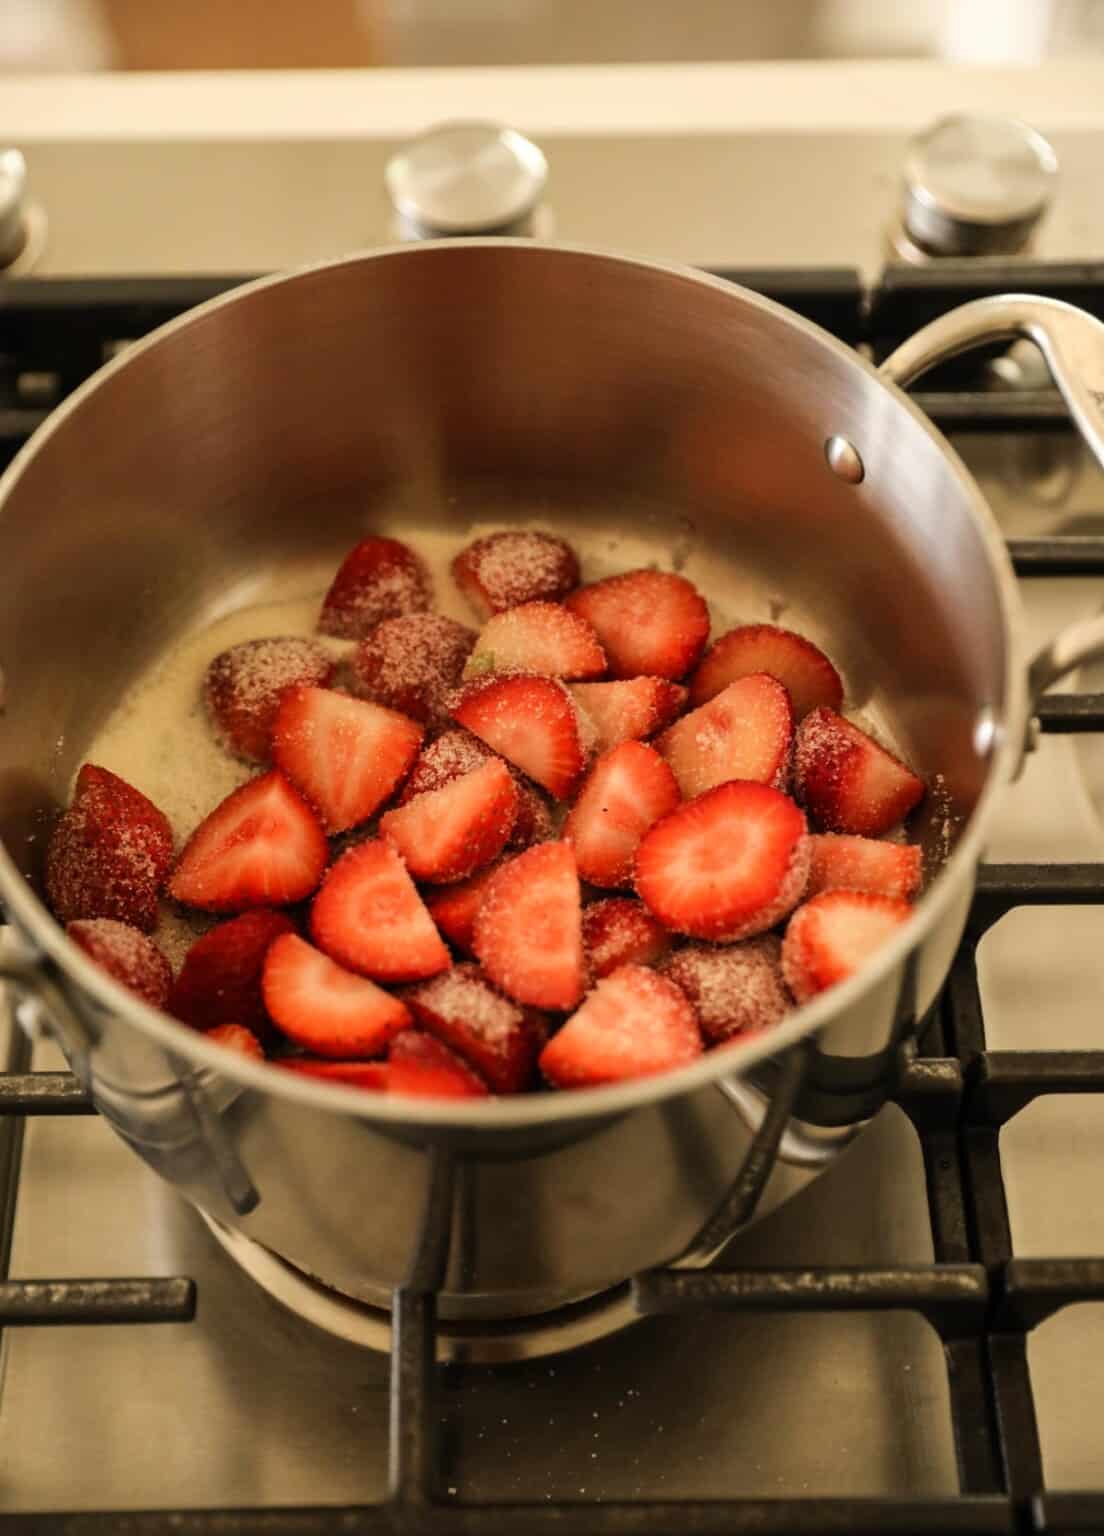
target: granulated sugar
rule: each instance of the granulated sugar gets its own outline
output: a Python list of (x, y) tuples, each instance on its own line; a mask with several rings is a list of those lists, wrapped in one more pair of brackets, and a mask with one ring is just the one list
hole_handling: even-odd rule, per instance
[(661, 966), (663, 973), (681, 988), (695, 1009), (703, 1035), (714, 1044), (736, 1035), (775, 1026), (792, 1005), (781, 974), (781, 942), (775, 935), (766, 935), (729, 946), (689, 945), (680, 950)]
[(524, 603), (538, 600), (557, 601), (574, 588), (580, 580), (578, 562), (572, 550), (560, 539), (537, 531), (514, 530), (495, 533), (476, 541), (464, 552), (456, 573), (458, 581), (471, 596), (474, 607), (481, 617)]
[(477, 1035), (484, 1045), (497, 1050), (504, 1050), (524, 1021), (524, 1010), (491, 987), (475, 965), (462, 964), (416, 988), (409, 1000), (416, 1013), (429, 1012), (448, 1022), (464, 1025), (469, 1031)]
[(459, 680), (466, 661), (477, 639), (474, 630), (440, 614), (416, 613), (390, 619), (378, 625), (357, 648), (349, 663), (356, 691), (367, 698), (407, 714), (424, 723), (438, 726), (447, 722), (446, 695)]

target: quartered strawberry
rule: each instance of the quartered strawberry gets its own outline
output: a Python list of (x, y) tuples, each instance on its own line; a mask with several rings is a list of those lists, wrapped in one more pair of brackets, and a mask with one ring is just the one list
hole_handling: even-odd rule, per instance
[(292, 932), (275, 940), (265, 957), (263, 975), (264, 1002), (270, 1017), (285, 1036), (308, 1051), (322, 1057), (344, 1059), (380, 1055), (392, 1037), (410, 1024), (410, 1013), (401, 1001), (367, 978), (343, 969), (327, 956)]
[(691, 702), (696, 706), (707, 702), (734, 681), (753, 674), (766, 673), (781, 682), (789, 693), (795, 720), (800, 721), (814, 708), (824, 706), (838, 711), (842, 707), (843, 685), (837, 670), (825, 654), (810, 641), (790, 630), (769, 624), (740, 626), (719, 638), (703, 658), (690, 683)]
[(433, 727), (447, 723), (446, 697), (459, 680), (476, 639), (474, 631), (441, 614), (413, 613), (386, 620), (374, 628), (358, 646), (348, 662), (356, 694)]
[(611, 577), (573, 592), (564, 605), (590, 622), (608, 658), (610, 675), (616, 678), (633, 678), (644, 675), (678, 680), (698, 662), (709, 635), (709, 618), (706, 604), (692, 583), (677, 574), (650, 570), (638, 570)]
[(913, 908), (906, 901), (865, 893), (838, 890), (821, 893), (798, 909), (788, 924), (782, 948), (782, 967), (787, 986), (800, 1003), (853, 975), (910, 916)]
[(466, 880), (427, 892), (424, 899), (428, 911), (438, 929), (455, 946), (471, 954), (473, 947), (475, 918), (490, 882), (500, 865), (493, 865)]
[(514, 825), (519, 799), (517, 785), (506, 763), (495, 757), (437, 790), (427, 791), (381, 817), (379, 834), (399, 851), (411, 875), (416, 879), (442, 884), (464, 879), (494, 860), (503, 851)]
[(608, 898), (593, 903), (584, 908), (582, 916), (583, 943), (590, 974), (597, 979), (626, 964), (650, 965), (660, 961), (670, 948), (670, 940), (666, 930), (638, 899), (627, 898)]
[(388, 1073), (388, 1091), (425, 1096), (450, 1097), (479, 1097), (488, 1095), (488, 1088), (482, 1078), (452, 1050), (441, 1041), (418, 1029), (408, 1029), (394, 1039), (389, 1052)]
[(162, 1008), (166, 1005), (172, 983), (172, 971), (168, 959), (148, 936), (132, 925), (110, 919), (80, 919), (67, 924), (66, 934), (98, 966), (153, 1007)]
[(693, 1006), (702, 1035), (711, 1045), (776, 1026), (792, 1005), (781, 970), (781, 942), (775, 935), (765, 934), (734, 944), (721, 946), (690, 944), (680, 949), (661, 966), (662, 973), (679, 986)]
[(448, 968), (451, 959), (398, 853), (386, 843), (371, 839), (349, 850), (331, 867), (313, 904), (310, 919), (312, 935), (321, 949), (340, 965), (382, 981), (418, 980)]
[(598, 886), (615, 888), (632, 884), (634, 855), (646, 830), (680, 804), (679, 789), (672, 771), (653, 747), (638, 741), (626, 741), (597, 758), (563, 827), (563, 838), (574, 846), (580, 878)]
[(167, 818), (148, 798), (118, 776), (101, 767), (85, 763), (79, 771), (72, 801), (53, 829), (45, 857), (45, 891), (54, 916), (64, 925), (76, 919), (108, 918), (127, 923), (149, 933), (157, 922), (158, 897), (172, 861), (173, 837)]
[(255, 1031), (263, 1030), (266, 1020), (261, 981), (264, 959), (271, 944), (280, 936), (294, 932), (294, 924), (284, 913), (263, 909), (244, 913), (215, 927), (196, 940), (189, 949), (171, 992), (167, 1010), (177, 1018), (204, 1031), (218, 1025), (236, 1023)]
[(734, 781), (715, 788), (678, 808), (644, 835), (636, 856), (636, 889), (647, 906), (668, 929), (695, 937), (714, 940), (746, 938), (771, 928), (792, 910), (802, 898), (808, 876), (810, 853), (804, 815), (792, 800), (768, 785)]
[(356, 545), (345, 558), (324, 599), (317, 627), (322, 634), (351, 639), (362, 639), (381, 621), (407, 614), (427, 611), (432, 605), (432, 582), (423, 561), (404, 543), (387, 537), (369, 536)]
[(656, 739), (654, 746), (670, 765), (684, 797), (690, 798), (729, 780), (740, 779), (787, 787), (793, 731), (793, 716), (787, 691), (775, 678), (757, 673), (732, 683), (710, 701), (686, 715)]
[(808, 715), (798, 730), (794, 755), (794, 784), (796, 796), (822, 830), (875, 837), (887, 832), (910, 813), (924, 796), (923, 781), (866, 733), (830, 709), (817, 708)]
[(204, 682), (204, 700), (210, 717), (225, 746), (237, 756), (259, 763), (270, 762), (272, 728), (281, 700), (289, 688), (299, 685), (326, 685), (334, 674), (334, 663), (318, 644), (304, 638), (285, 637), (258, 639), (237, 644), (216, 656), (207, 669)]
[(322, 688), (304, 687), (289, 690), (281, 704), (273, 730), (272, 747), (275, 763), (316, 809), (328, 833), (339, 833), (363, 822), (388, 798), (414, 761), (422, 739), (422, 728), (405, 716), (370, 702)]
[(811, 836), (812, 859), (806, 895), (810, 897), (826, 890), (846, 889), (908, 900), (917, 895), (922, 879), (922, 850), (918, 845), (900, 844), (844, 834), (820, 834)]
[(251, 1031), (239, 1024), (227, 1023), (215, 1027), (204, 1032), (207, 1039), (214, 1041), (251, 1059), (262, 1061), (265, 1059), (264, 1051), (259, 1041)]
[(592, 726), (578, 710), (567, 688), (559, 680), (535, 676), (506, 676), (468, 683), (450, 699), (452, 717), (560, 800), (569, 797), (581, 774), (589, 754)]
[(577, 703), (593, 723), (597, 732), (597, 750), (607, 750), (625, 740), (641, 740), (651, 736), (673, 722), (685, 706), (688, 696), (687, 689), (664, 678), (644, 676), (610, 682), (577, 683), (570, 690)]
[(533, 602), (508, 609), (491, 618), (480, 633), (465, 668), (465, 677), (475, 677), (492, 673), (527, 672), (566, 679), (582, 679), (600, 677), (606, 671), (606, 657), (593, 629), (586, 620), (557, 603)]
[(410, 991), (406, 1000), (418, 1024), (448, 1046), (475, 1068), (495, 1093), (518, 1093), (530, 1085), (538, 1055), (547, 1037), (547, 1029), (539, 1016), (513, 1002), (493, 987), (476, 964), (462, 964)]
[(275, 1065), (299, 1075), (335, 1082), (371, 1091), (384, 1092), (388, 1089), (390, 1072), (389, 1065), (384, 1062), (346, 1061), (323, 1061), (307, 1058), (289, 1057), (277, 1061)]
[(452, 564), (453, 575), (457, 585), (481, 620), (515, 606), (536, 601), (560, 601), (579, 583), (579, 564), (574, 552), (563, 540), (541, 532), (525, 530), (511, 530), (488, 535), (473, 542), (457, 555)]
[(491, 982), (518, 1002), (532, 1007), (567, 1010), (575, 1005), (582, 993), (584, 976), (579, 881), (573, 849), (565, 841), (539, 844), (500, 866), (489, 882), (474, 922), (473, 949)]
[(560, 1088), (583, 1087), (614, 1083), (676, 1068), (692, 1061), (702, 1054), (702, 1043), (692, 1007), (679, 988), (663, 976), (641, 965), (624, 965), (600, 981), (542, 1051), (539, 1065), (548, 1082)]
[(453, 727), (422, 746), (398, 796), (398, 805), (402, 806), (418, 795), (438, 790), (493, 759), (495, 755), (479, 737), (466, 730)]

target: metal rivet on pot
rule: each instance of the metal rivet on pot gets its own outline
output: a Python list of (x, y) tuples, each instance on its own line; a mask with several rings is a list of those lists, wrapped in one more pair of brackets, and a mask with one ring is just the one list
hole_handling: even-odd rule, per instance
[(834, 434), (826, 440), (824, 449), (827, 462), (833, 473), (846, 482), (858, 485), (865, 477), (865, 468), (862, 459), (854, 445), (842, 435)]

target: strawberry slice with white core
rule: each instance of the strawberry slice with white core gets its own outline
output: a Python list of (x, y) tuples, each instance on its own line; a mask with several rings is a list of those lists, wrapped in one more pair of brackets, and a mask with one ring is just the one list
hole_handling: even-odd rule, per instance
[(169, 894), (184, 904), (212, 912), (239, 911), (252, 907), (283, 905), (305, 899), (316, 889), (330, 854), (323, 830), (310, 806), (282, 774), (274, 770), (243, 785), (221, 802), (191, 835), (169, 880)]
[(642, 840), (636, 856), (636, 890), (648, 907), (669, 930), (709, 940), (740, 939), (766, 931), (788, 914), (800, 901), (807, 883), (810, 855), (805, 817), (791, 799), (767, 785), (735, 781), (716, 788), (682, 806), (651, 828)]
[(548, 1035), (540, 1017), (512, 1001), (494, 988), (476, 965), (463, 964), (412, 989), (407, 998), (411, 1012), (420, 1025), (470, 1063), (496, 1093), (517, 1093), (530, 1086), (538, 1054)]
[(437, 790), (425, 792), (381, 817), (380, 835), (397, 848), (414, 879), (443, 883), (464, 879), (499, 856), (512, 832), (520, 795), (508, 766), (499, 759), (491, 759), (480, 767)]
[(924, 797), (924, 782), (868, 734), (828, 708), (812, 710), (798, 729), (794, 754), (794, 786), (796, 796), (822, 830), (878, 838), (902, 821)]
[(655, 747), (670, 765), (684, 797), (690, 798), (729, 780), (739, 779), (786, 787), (793, 734), (793, 717), (788, 694), (780, 682), (764, 674), (756, 674), (731, 683), (713, 699), (683, 717), (656, 739)]
[(812, 860), (806, 895), (810, 897), (826, 890), (845, 889), (883, 895), (897, 899), (911, 900), (919, 892), (922, 876), (922, 849), (917, 845), (896, 843), (843, 834), (818, 834), (811, 837)]
[(422, 728), (406, 717), (379, 705), (322, 688), (297, 686), (284, 695), (273, 727), (272, 746), (274, 762), (316, 808), (329, 834), (345, 831), (364, 821), (388, 798), (415, 759), (422, 739)]
[(310, 921), (312, 934), (319, 947), (337, 963), (359, 973), (384, 981), (418, 980), (449, 968), (450, 956), (398, 853), (385, 842), (370, 840), (350, 849), (331, 867), (312, 906)]
[(684, 1066), (702, 1055), (702, 1042), (692, 1006), (678, 987), (664, 976), (639, 965), (625, 965), (600, 981), (544, 1049), (539, 1060), (542, 1073), (551, 1084), (563, 1088), (595, 1086), (620, 1082)]
[(466, 663), (464, 674), (467, 678), (493, 673), (526, 672), (567, 679), (582, 679), (602, 676), (606, 669), (606, 657), (594, 631), (587, 621), (558, 603), (534, 602), (511, 608), (492, 617), (482, 630)]
[(582, 919), (583, 941), (590, 973), (597, 980), (626, 964), (651, 965), (662, 959), (670, 947), (670, 939), (665, 929), (637, 899), (616, 897), (597, 901), (584, 908)]
[(341, 1059), (380, 1055), (391, 1037), (410, 1024), (410, 1013), (403, 1003), (370, 980), (346, 970), (295, 934), (284, 934), (270, 946), (264, 961), (263, 991), (266, 1008), (274, 1023), (288, 1039), (319, 1056)]
[(803, 905), (791, 918), (782, 946), (782, 967), (787, 986), (800, 1003), (854, 975), (911, 915), (912, 909), (906, 901), (865, 893), (838, 890), (822, 893)]
[(680, 795), (674, 774), (655, 749), (642, 742), (628, 741), (597, 758), (563, 827), (563, 838), (573, 845), (581, 879), (608, 889), (632, 884), (634, 855), (646, 830), (680, 804)]
[(704, 704), (736, 680), (756, 673), (766, 673), (781, 682), (789, 693), (795, 719), (800, 722), (812, 709), (823, 706), (838, 711), (842, 706), (843, 688), (839, 673), (825, 654), (810, 641), (790, 630), (769, 624), (740, 626), (722, 636), (707, 652), (690, 682), (691, 703), (696, 706)]
[(562, 539), (534, 530), (506, 530), (479, 538), (464, 549), (455, 559), (452, 567), (454, 580), (482, 621), (498, 612), (538, 600), (559, 601), (579, 583), (579, 562), (571, 549)]
[(685, 706), (688, 696), (687, 689), (666, 679), (655, 677), (638, 677), (617, 681), (573, 684), (570, 690), (577, 703), (593, 723), (597, 733), (597, 750), (607, 750), (623, 741), (645, 739), (673, 722)]
[(449, 702), (454, 718), (559, 800), (569, 798), (589, 757), (593, 728), (579, 710), (563, 682), (550, 678), (522, 675), (492, 678), (467, 684)]
[(566, 1010), (574, 1007), (583, 992), (584, 968), (579, 881), (573, 849), (565, 841), (537, 845), (498, 868), (488, 885), (474, 923), (473, 949), (490, 981), (517, 1002), (539, 1008)]
[(709, 635), (709, 618), (706, 604), (692, 583), (677, 574), (650, 570), (637, 570), (614, 576), (575, 591), (564, 605), (590, 623), (605, 651), (612, 678), (633, 678), (644, 675), (678, 680), (698, 662)]
[(396, 1036), (390, 1048), (388, 1066), (388, 1092), (437, 1097), (480, 1097), (488, 1095), (488, 1087), (481, 1077), (459, 1056), (441, 1041), (419, 1029), (411, 1028)]
[(777, 1025), (793, 1005), (782, 976), (780, 939), (770, 933), (735, 944), (723, 946), (691, 944), (677, 951), (661, 966), (662, 973), (679, 986), (694, 1008), (702, 1034), (709, 1043), (718, 1044), (737, 1036), (748, 1035)]

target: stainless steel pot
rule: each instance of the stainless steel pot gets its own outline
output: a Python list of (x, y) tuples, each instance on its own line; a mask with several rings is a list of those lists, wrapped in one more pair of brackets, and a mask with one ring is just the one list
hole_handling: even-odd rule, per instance
[[(979, 492), (955, 454), (897, 387), (938, 359), (981, 340), (1026, 333), (1039, 342), (1083, 432), (1103, 459), (1104, 327), (1067, 306), (1028, 298), (981, 301), (934, 323), (877, 370), (824, 332), (758, 296), (702, 275), (568, 248), (490, 240), (436, 243), (373, 254), (254, 284), (204, 306), (128, 350), (58, 409), (0, 480), (0, 662), (8, 691), (0, 738), (0, 892), (10, 925), (0, 936), (0, 975), (12, 985), (24, 1023), (55, 1035), (104, 1114), (129, 1144), (203, 1210), (347, 1293), (373, 1302), (427, 1268), (427, 1212), (442, 1219), (443, 1312), (460, 1318), (522, 1316), (600, 1291), (662, 1260), (702, 1263), (737, 1225), (769, 1209), (831, 1161), (890, 1092), (900, 1048), (942, 984), (962, 930), (993, 804), (1022, 759), (1031, 696), (1104, 642), (1100, 623), (1069, 633), (1028, 671), (1017, 649), (1018, 595), (1003, 545)], [(861, 975), (798, 1011), (773, 1033), (669, 1075), (608, 1089), (481, 1103), (395, 1101), (294, 1077), (230, 1054), (135, 1001), (70, 945), (35, 893), (44, 827), (111, 706), (155, 658), (214, 613), (263, 594), (273, 574), (324, 555), (335, 560), (363, 530), (463, 529), (482, 516), (561, 528), (597, 571), (610, 540), (697, 578), (731, 619), (778, 613), (824, 642), (842, 666), (852, 703), (880, 716), (934, 787), (921, 831), (935, 877), (910, 922)]]

